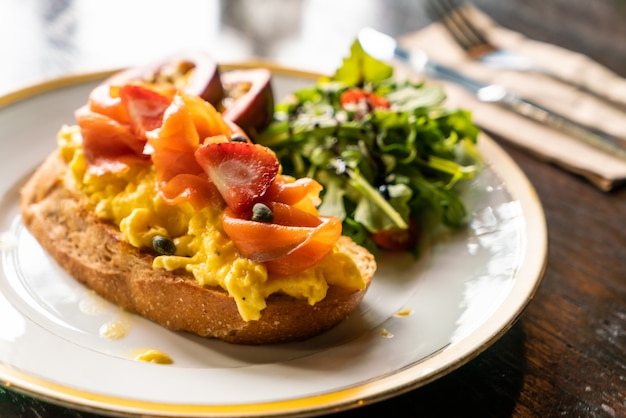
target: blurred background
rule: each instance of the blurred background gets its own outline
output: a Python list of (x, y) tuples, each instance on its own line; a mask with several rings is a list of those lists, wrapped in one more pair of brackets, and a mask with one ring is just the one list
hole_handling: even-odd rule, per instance
[[(140, 65), (181, 50), (206, 49), (218, 62), (229, 63), (261, 58), (299, 69), (323, 72), (332, 72), (346, 55), (360, 27), (370, 26), (396, 36), (417, 31), (430, 24), (422, 0), (0, 0), (0, 95), (58, 76)], [(601, 376), (612, 375), (601, 362), (610, 354), (598, 349), (600, 341), (590, 337), (587, 345), (572, 345), (559, 331), (553, 340), (545, 336), (553, 325), (544, 323), (555, 310), (544, 305), (539, 306), (525, 323), (501, 349), (506, 354), (501, 357), (493, 353), (441, 385), (416, 397), (416, 404), (432, 398), (430, 405), (438, 406), (441, 399), (468, 399), (488, 405), (496, 397), (508, 409), (507, 384), (517, 386), (518, 370), (513, 370), (510, 376), (494, 374), (493, 363), (509, 371), (511, 356), (519, 355), (519, 349), (526, 348), (537, 362), (529, 365), (530, 375), (521, 397), (521, 412), (527, 404), (558, 406), (559, 411), (590, 411), (589, 405), (571, 393), (586, 376), (578, 377), (567, 366), (592, 361)], [(474, 4), (498, 23), (536, 40), (553, 43), (584, 54), (626, 77), (626, 0), (474, 0)], [(613, 200), (601, 198), (571, 180), (516, 154), (538, 187), (540, 197), (546, 200), (551, 230), (559, 247), (551, 247), (556, 255), (551, 277), (553, 282), (543, 300), (551, 300), (554, 296), (578, 315), (590, 299), (575, 299), (590, 289), (584, 271), (607, 272), (608, 277), (616, 267), (581, 264), (569, 266), (562, 260), (570, 260), (568, 251), (575, 247), (580, 229), (571, 228), (570, 219), (590, 219), (590, 225), (608, 225), (602, 217), (604, 213), (619, 213), (617, 199), (624, 195), (615, 195)], [(46, 408), (0, 388), (0, 418), (28, 417), (82, 417), (77, 413), (62, 413), (55, 407), (48, 408), (49, 414), (39, 413)], [(614, 333), (606, 327), (617, 322), (616, 316), (601, 320), (604, 327), (596, 328), (601, 318), (592, 317), (587, 322), (595, 328), (576, 334), (576, 343), (590, 336), (599, 338), (601, 330), (613, 344), (607, 350), (615, 349)], [(596, 253), (609, 254), (598, 260), (618, 259), (617, 250), (604, 239)], [(535, 351), (521, 345), (526, 333), (539, 340)], [(571, 275), (585, 283), (585, 292), (565, 280)], [(578, 209), (566, 199), (583, 196), (585, 204)], [(481, 391), (493, 382), (505, 383), (505, 389)], [(533, 398), (543, 390), (556, 397), (552, 404), (544, 397)], [(457, 389), (451, 396), (437, 392), (441, 387)], [(597, 358), (588, 358), (584, 349), (598, 351)], [(546, 371), (536, 372), (543, 366), (542, 359), (550, 368)], [(580, 294), (563, 296), (563, 292), (575, 290)], [(560, 353), (568, 354), (570, 359), (562, 363)], [(545, 348), (556, 342), (556, 352)], [(477, 383), (473, 390), (468, 390), (468, 382)], [(596, 395), (604, 402), (607, 394)], [(614, 385), (618, 378), (614, 378), (606, 384)], [(564, 185), (573, 187), (569, 193)]]
[[(333, 70), (347, 52), (359, 28), (369, 25), (393, 35), (400, 35), (419, 30), (429, 23), (421, 0), (91, 0), (2, 0), (0, 17), (0, 94), (35, 82), (65, 74), (130, 66), (157, 59), (172, 52), (199, 48), (207, 50), (220, 62), (235, 62), (253, 58), (269, 59), (297, 68), (326, 72)], [(475, 0), (475, 4), (499, 23), (539, 40), (553, 42), (596, 58), (604, 56), (603, 64), (612, 69), (626, 68), (626, 0)], [(567, 17), (567, 25), (555, 24), (557, 15), (561, 22)], [(120, 45), (133, 46), (122, 51)]]

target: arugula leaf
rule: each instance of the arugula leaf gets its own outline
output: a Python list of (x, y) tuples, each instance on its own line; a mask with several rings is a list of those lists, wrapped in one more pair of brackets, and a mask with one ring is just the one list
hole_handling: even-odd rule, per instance
[(445, 99), (445, 93), (442, 86), (438, 85), (423, 85), (419, 86), (411, 85), (401, 85), (403, 86), (398, 86), (392, 91), (385, 95), (385, 97), (396, 105), (399, 110), (410, 111), (417, 109), (426, 109), (431, 107), (440, 105)]
[(393, 67), (387, 64), (377, 60), (365, 53), (357, 39), (352, 45), (350, 50), (351, 54), (343, 60), (343, 64), (335, 73), (331, 80), (340, 82), (349, 86), (360, 86), (369, 83), (376, 83), (387, 79), (393, 75)]

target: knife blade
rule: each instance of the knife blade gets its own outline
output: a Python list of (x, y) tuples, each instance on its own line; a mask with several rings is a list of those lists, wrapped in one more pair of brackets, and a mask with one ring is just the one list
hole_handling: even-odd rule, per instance
[(513, 93), (505, 87), (500, 85), (487, 83), (468, 77), (453, 69), (432, 60), (424, 51), (415, 49), (410, 51), (401, 48), (395, 39), (388, 35), (371, 28), (364, 28), (359, 31), (357, 38), (364, 51), (371, 56), (382, 61), (388, 61), (395, 58), (407, 63), (417, 72), (431, 77), (450, 81), (463, 87), (472, 93), (481, 102), (492, 103), (505, 107), (527, 118), (544, 124), (587, 143), (610, 154), (626, 160), (626, 141), (598, 129), (581, 124), (542, 105)]

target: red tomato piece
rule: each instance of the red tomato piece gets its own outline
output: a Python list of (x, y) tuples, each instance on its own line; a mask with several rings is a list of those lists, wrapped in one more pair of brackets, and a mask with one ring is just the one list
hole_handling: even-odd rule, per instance
[(410, 219), (409, 228), (405, 229), (395, 228), (387, 230), (382, 230), (372, 234), (372, 238), (379, 247), (384, 249), (396, 252), (403, 252), (412, 249), (416, 244), (419, 238), (420, 234), (419, 228), (416, 222)]
[(365, 90), (357, 88), (352, 88), (344, 91), (340, 97), (340, 102), (343, 108), (347, 108), (361, 104), (365, 104), (369, 110), (379, 108), (388, 109), (390, 106), (390, 102), (385, 98), (375, 93), (365, 91)]

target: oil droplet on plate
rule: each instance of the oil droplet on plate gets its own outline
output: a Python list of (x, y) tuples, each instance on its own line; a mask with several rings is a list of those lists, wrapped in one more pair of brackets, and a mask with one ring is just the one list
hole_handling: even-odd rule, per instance
[(84, 313), (88, 315), (97, 315), (101, 314), (105, 312), (107, 306), (107, 302), (103, 299), (91, 291), (86, 293), (84, 298), (79, 301), (79, 310)]
[(124, 337), (128, 334), (130, 327), (129, 323), (126, 321), (118, 319), (113, 320), (104, 324), (100, 328), (100, 336), (114, 340), (120, 339)]
[(405, 317), (410, 315), (414, 312), (410, 309), (403, 309), (405, 310), (401, 310), (395, 313), (395, 316), (400, 317)]
[(379, 331), (379, 333), (382, 337), (387, 338), (393, 338), (394, 336), (394, 334), (389, 331), (388, 330), (384, 328), (380, 328)]
[(14, 249), (17, 245), (18, 240), (16, 235), (11, 231), (8, 231), (0, 233), (0, 250), (4, 251)]
[(137, 350), (134, 356), (133, 355), (134, 360), (139, 361), (150, 363), (159, 364), (173, 364), (173, 360), (166, 354), (158, 350), (154, 349), (144, 349), (142, 350)]

